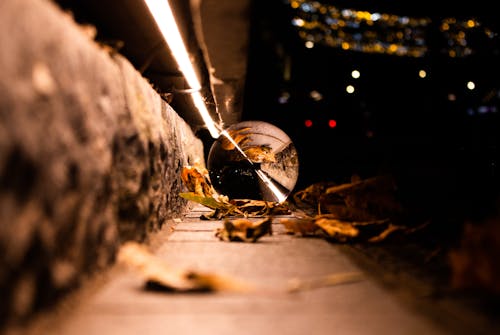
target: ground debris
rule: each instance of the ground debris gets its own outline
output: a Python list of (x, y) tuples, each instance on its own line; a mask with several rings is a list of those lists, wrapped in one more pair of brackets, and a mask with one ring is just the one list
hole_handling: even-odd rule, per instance
[(338, 185), (331, 183), (314, 184), (307, 188), (296, 192), (293, 196), (296, 206), (310, 215), (319, 214), (319, 215), (328, 213), (336, 216), (337, 219), (344, 220), (360, 221), (375, 220), (386, 218), (396, 218), (404, 214), (404, 209), (397, 198), (397, 186), (391, 175), (383, 175), (369, 178), (363, 180), (356, 176), (352, 177), (351, 182)]
[(293, 218), (287, 218), (281, 219), (281, 223), (286, 227), (287, 233), (302, 236), (322, 236), (332, 241), (339, 242), (380, 242), (397, 232), (408, 234), (425, 227), (427, 223), (408, 226), (401, 223), (403, 218), (407, 218), (408, 214), (397, 199), (397, 187), (393, 178), (389, 175), (383, 175), (362, 180), (358, 176), (353, 176), (350, 183), (338, 184), (331, 182), (314, 184), (293, 194), (293, 205), (296, 211), (303, 213)]
[(213, 210), (212, 212), (200, 215), (202, 220), (220, 220), (230, 217), (239, 217), (243, 218), (254, 217), (262, 217), (270, 215), (286, 215), (291, 213), (289, 205), (286, 201), (282, 203), (261, 200), (247, 199), (230, 199), (226, 196), (216, 192), (211, 183), (208, 173), (204, 167), (198, 165), (184, 167), (181, 174), (181, 180), (189, 191), (178, 194), (183, 198), (198, 203)]
[(201, 215), (200, 219), (205, 220), (221, 220), (225, 218), (234, 217), (246, 218), (253, 217), (262, 217), (270, 215), (286, 215), (291, 213), (287, 203), (279, 203), (261, 200), (243, 199), (232, 199), (230, 200), (226, 197), (222, 196), (216, 197), (199, 195), (192, 192), (180, 193), (180, 196), (188, 200), (196, 202), (213, 210), (212, 212), (203, 214)]
[(279, 219), (279, 223), (284, 224), (287, 234), (305, 237), (323, 237), (331, 241), (338, 242), (380, 242), (384, 240), (392, 234), (399, 231), (405, 234), (411, 233), (419, 229), (424, 228), (427, 223), (417, 227), (407, 227), (393, 224), (388, 220), (355, 221), (339, 220), (331, 217), (327, 214), (323, 215), (318, 215), (314, 217), (290, 218), (285, 218)]

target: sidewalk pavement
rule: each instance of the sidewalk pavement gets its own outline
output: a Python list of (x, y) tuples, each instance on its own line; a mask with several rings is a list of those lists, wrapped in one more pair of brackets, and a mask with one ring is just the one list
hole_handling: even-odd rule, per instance
[[(123, 269), (118, 271), (94, 292), (80, 301), (77, 307), (65, 313), (57, 324), (50, 327), (50, 334), (61, 335), (118, 334), (122, 335), (197, 334), (237, 335), (248, 334), (293, 334), (302, 335), (306, 334), (411, 335), (452, 334), (439, 326), (436, 320), (421, 314), (377, 283), (344, 252), (346, 246), (334, 244), (320, 238), (306, 238), (286, 234), (281, 224), (273, 224), (273, 234), (264, 236), (254, 243), (221, 241), (215, 235), (215, 230), (222, 225), (222, 221), (202, 221), (199, 216), (208, 209), (198, 205), (162, 239), (154, 249), (155, 255), (173, 267), (226, 275), (251, 283), (258, 290), (250, 292), (228, 292), (222, 291), (185, 293), (149, 291), (144, 289), (144, 280), (133, 271)], [(292, 280), (309, 280), (335, 274), (362, 272), (361, 280), (337, 285), (313, 287), (291, 292), (286, 289)]]

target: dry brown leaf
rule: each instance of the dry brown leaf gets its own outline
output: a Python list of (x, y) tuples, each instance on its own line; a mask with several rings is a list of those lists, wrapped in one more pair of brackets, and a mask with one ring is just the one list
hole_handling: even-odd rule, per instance
[(223, 227), (216, 230), (216, 237), (224, 241), (251, 242), (255, 242), (264, 235), (272, 235), (272, 221), (271, 216), (262, 220), (256, 221), (252, 221), (248, 219), (242, 218), (231, 220), (226, 219), (223, 223)]
[(339, 241), (344, 242), (353, 239), (359, 235), (359, 229), (355, 228), (351, 222), (342, 221), (334, 219), (323, 218), (319, 218), (315, 220), (315, 224), (319, 226), (329, 237)]
[(189, 166), (183, 167), (181, 174), (181, 179), (183, 183), (191, 193), (192, 192), (197, 195), (207, 197), (212, 197), (217, 194), (211, 183), (208, 172), (204, 167), (198, 165)]
[(315, 236), (321, 234), (322, 230), (315, 222), (314, 218), (284, 218), (279, 221), (285, 226), (286, 233), (301, 236)]
[(380, 242), (386, 239), (395, 232), (400, 231), (405, 234), (411, 234), (425, 227), (428, 223), (415, 227), (408, 227), (391, 224), (390, 220), (350, 221), (337, 219), (335, 215), (329, 214), (324, 214), (313, 217), (285, 218), (279, 220), (285, 227), (286, 233), (301, 236), (322, 236), (327, 238), (332, 241), (341, 242), (368, 242), (373, 243)]
[(230, 291), (245, 292), (250, 291), (254, 288), (247, 283), (229, 277), (211, 273), (203, 273), (195, 271), (171, 267), (162, 260), (154, 255), (143, 245), (136, 242), (126, 242), (121, 247), (118, 254), (118, 262), (136, 271), (142, 276), (146, 288), (150, 289), (173, 292), (212, 291)]

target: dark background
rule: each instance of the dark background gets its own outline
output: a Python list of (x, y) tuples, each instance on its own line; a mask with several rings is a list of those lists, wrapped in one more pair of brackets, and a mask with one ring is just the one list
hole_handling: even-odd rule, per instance
[[(270, 122), (283, 130), (290, 136), (298, 151), (300, 163), (300, 172), (296, 190), (320, 181), (348, 182), (353, 174), (365, 177), (389, 173), (397, 178), (402, 194), (412, 201), (423, 202), (436, 209), (465, 210), (472, 215), (492, 209), (499, 190), (498, 168), (499, 96), (499, 43), (494, 10), (480, 2), (461, 6), (442, 3), (437, 10), (430, 1), (404, 6), (389, 1), (367, 2), (330, 1), (334, 6), (419, 17), (429, 17), (433, 22), (426, 31), (427, 54), (422, 58), (348, 51), (318, 44), (312, 49), (305, 48), (296, 28), (290, 23), (295, 13), (285, 1), (257, 1), (252, 1), (250, 46), (244, 101), (243, 120), (255, 119)], [(445, 52), (448, 42), (438, 28), (438, 23), (445, 17), (454, 17), (460, 20), (475, 18), (482, 23), (481, 27), (468, 36), (467, 43), (475, 51), (471, 56), (451, 58)], [(469, 80), (475, 80), (477, 90), (467, 91), (465, 84)], [(320, 92), (323, 98), (319, 101), (312, 99), (309, 93), (314, 90)], [(355, 94), (347, 94), (344, 87), (354, 83), (356, 90)], [(349, 76), (354, 68), (362, 71), (359, 80)], [(428, 73), (425, 79), (418, 78), (416, 74), (422, 67)], [(483, 32), (486, 27), (496, 32), (488, 39)], [(289, 99), (284, 103), (278, 99), (285, 91)], [(328, 120), (336, 120), (336, 128), (328, 127)], [(284, 74), (288, 63), (291, 75), (287, 78)], [(314, 124), (307, 128), (304, 120), (311, 120)], [(449, 99), (450, 94), (455, 96), (454, 100)]]
[[(497, 14), (492, 2), (484, 0), (462, 3), (424, 0), (416, 2), (386, 0), (370, 1), (325, 0), (320, 2), (296, 2), (308, 4), (392, 14), (402, 17), (430, 19), (432, 23), (426, 28), (424, 38), (428, 52), (422, 57), (401, 56), (345, 50), (316, 43), (313, 49), (305, 48), (298, 29), (290, 23), (299, 10), (293, 10), (288, 0), (205, 0), (201, 13), (205, 25), (207, 45), (218, 76), (226, 83), (216, 93), (219, 102), (218, 110), (226, 120), (260, 120), (269, 122), (282, 129), (290, 136), (298, 151), (300, 168), (296, 191), (317, 182), (328, 181), (340, 183), (348, 182), (354, 173), (363, 178), (389, 173), (396, 177), (402, 194), (411, 204), (420, 203), (444, 213), (465, 211), (470, 215), (495, 210), (500, 184), (498, 176), (500, 59)], [(97, 1), (60, 0), (59, 2), (73, 12), (77, 20), (97, 26), (97, 39), (107, 44), (120, 40), (124, 44), (119, 49), (161, 93), (176, 93), (171, 87), (180, 87), (182, 79), (161, 36), (152, 23), (141, 0), (119, 2), (115, 0)], [(449, 41), (438, 27), (444, 18), (455, 18), (459, 23), (471, 18), (480, 22), (480, 27), (467, 32), (465, 47), (473, 51), (470, 55), (452, 58), (448, 56)], [(173, 105), (175, 110), (190, 123), (204, 141), (207, 155), (214, 140), (199, 123), (198, 114), (182, 94), (174, 94)], [(185, 31), (193, 58), (201, 70), (206, 70), (190, 24), (185, 24)], [(190, 23), (186, 1), (173, 1), (177, 13)], [(378, 37), (384, 41), (394, 31), (377, 28)], [(465, 88), (469, 79), (477, 83), (474, 92)], [(350, 72), (356, 68), (362, 73), (360, 79), (353, 79)], [(231, 35), (232, 25), (239, 19), (243, 25)], [(356, 89), (355, 94), (346, 94), (345, 87), (351, 83)], [(418, 78), (416, 74), (422, 68), (428, 73), (425, 79)], [(310, 94), (315, 91), (321, 94), (322, 100), (314, 100)], [(250, 11), (235, 12), (233, 6), (245, 9), (248, 2)], [(207, 107), (216, 108), (212, 98), (207, 98)], [(350, 29), (352, 33), (364, 33), (363, 27)], [(228, 95), (234, 105), (224, 108)], [(336, 127), (331, 129), (327, 123), (335, 119)], [(249, 28), (249, 38), (244, 34), (246, 22)], [(245, 73), (240, 70), (242, 62), (247, 64)], [(305, 127), (305, 120), (313, 121), (311, 127)]]

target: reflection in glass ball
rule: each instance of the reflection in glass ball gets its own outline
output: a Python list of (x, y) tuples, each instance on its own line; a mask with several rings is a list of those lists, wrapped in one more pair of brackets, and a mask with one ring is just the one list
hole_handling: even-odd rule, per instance
[(213, 144), (209, 152), (207, 164), (211, 181), (216, 191), (221, 194), (227, 196), (231, 199), (244, 199), (263, 200), (281, 203), (287, 198), (295, 186), (298, 178), (299, 165), (297, 153), (294, 145), (288, 135), (277, 127), (269, 123), (261, 121), (245, 121), (232, 125), (223, 131), (220, 136)]

